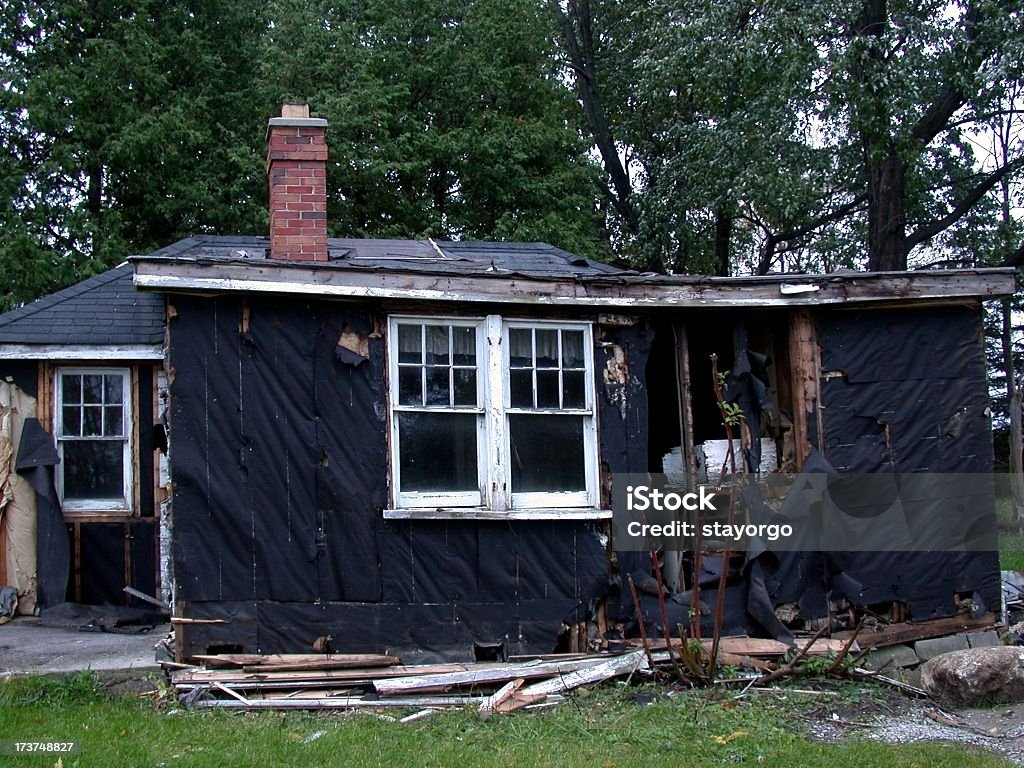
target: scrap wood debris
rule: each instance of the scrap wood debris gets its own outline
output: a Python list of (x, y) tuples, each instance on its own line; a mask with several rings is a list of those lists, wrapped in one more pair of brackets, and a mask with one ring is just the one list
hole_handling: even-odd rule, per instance
[(395, 708), (435, 709), (476, 705), (482, 716), (560, 702), (565, 692), (612, 678), (650, 671), (644, 651), (636, 650), (629, 653), (507, 663), (498, 662), (404, 665), (391, 656), (329, 654), (320, 656), (294, 655), (259, 656), (226, 654), (202, 657), (203, 665), (172, 669), (170, 681), (181, 701), (189, 706), (250, 709)]
[[(415, 708), (426, 716), (438, 710), (474, 705), (482, 718), (526, 708), (540, 708), (555, 705), (574, 689), (616, 678), (648, 677), (673, 666), (677, 654), (663, 642), (654, 642), (620, 653), (550, 655), (507, 662), (452, 663), (403, 665), (397, 657), (371, 654), (220, 654), (195, 657), (201, 666), (166, 663), (171, 683), (181, 703), (196, 707), (251, 709), (306, 709)], [(776, 641), (742, 637), (723, 638), (718, 652), (726, 664), (762, 673), (773, 670), (791, 647)], [(817, 655), (834, 653), (842, 643), (818, 639), (798, 643), (798, 649)]]

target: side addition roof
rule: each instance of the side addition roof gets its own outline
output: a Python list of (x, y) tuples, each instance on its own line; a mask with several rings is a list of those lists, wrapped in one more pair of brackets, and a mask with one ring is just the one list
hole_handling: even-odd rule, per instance
[(0, 358), (48, 358), (79, 359), (119, 357), (123, 359), (159, 359), (164, 338), (164, 299), (162, 294), (138, 291), (133, 284), (133, 267), (126, 263), (19, 308), (0, 315)]

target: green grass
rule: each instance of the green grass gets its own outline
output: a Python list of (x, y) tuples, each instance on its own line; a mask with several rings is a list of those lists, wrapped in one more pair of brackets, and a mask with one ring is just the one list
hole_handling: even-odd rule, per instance
[[(108, 697), (93, 677), (81, 675), (59, 679), (24, 678), (0, 683), (0, 739), (79, 739), (80, 753), (63, 759), (63, 766), (202, 766), (206, 767), (281, 766), (555, 766), (559, 768), (660, 765), (712, 766), (727, 763), (772, 766), (874, 765), (938, 768), (968, 765), (983, 767), (1007, 765), (988, 754), (945, 744), (894, 745), (858, 740), (839, 745), (812, 743), (800, 734), (800, 724), (793, 717), (795, 697), (749, 697), (736, 703), (728, 692), (686, 692), (670, 697), (662, 689), (644, 688), (656, 701), (644, 707), (632, 701), (638, 689), (619, 684), (584, 692), (552, 710), (495, 717), (482, 723), (472, 711), (444, 713), (409, 724), (385, 721), (369, 714), (185, 711), (174, 705), (124, 696)], [(54, 757), (28, 756), (0, 758), (3, 765), (54, 766)]]

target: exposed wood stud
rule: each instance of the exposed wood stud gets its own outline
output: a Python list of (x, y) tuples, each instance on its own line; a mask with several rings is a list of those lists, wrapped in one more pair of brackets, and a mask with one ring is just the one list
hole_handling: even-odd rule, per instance
[(82, 585), (81, 562), (81, 522), (76, 522), (72, 524), (73, 538), (73, 545), (74, 561), (73, 565), (74, 573), (74, 597), (76, 602), (82, 602)]
[[(823, 420), (820, 411), (820, 352), (817, 343), (813, 319), (810, 310), (800, 309), (793, 314), (790, 321), (790, 360), (793, 395), (794, 447), (796, 469), (802, 468), (813, 447), (823, 449)], [(811, 438), (812, 423), (817, 434), (818, 446), (812, 445)]]

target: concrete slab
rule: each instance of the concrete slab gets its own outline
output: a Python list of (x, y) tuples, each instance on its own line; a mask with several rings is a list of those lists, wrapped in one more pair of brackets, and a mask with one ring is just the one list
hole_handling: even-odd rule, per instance
[(864, 659), (864, 665), (869, 669), (877, 671), (884, 671), (887, 675), (900, 668), (913, 667), (920, 662), (912, 647), (902, 644), (892, 646), (874, 650)]
[(969, 649), (969, 645), (966, 633), (959, 633), (955, 635), (919, 640), (914, 645), (914, 650), (921, 661), (926, 661), (939, 655), (950, 652)]
[(1000, 639), (999, 633), (994, 630), (968, 633), (967, 636), (970, 648), (993, 647), (999, 646), (1003, 644)]
[(154, 645), (168, 634), (169, 625), (159, 626), (142, 634), (126, 634), (103, 632), (87, 632), (69, 628), (45, 627), (30, 619), (18, 619), (0, 626), (0, 676), (15, 674), (48, 674), (85, 670), (147, 672), (159, 670), (154, 651)]

